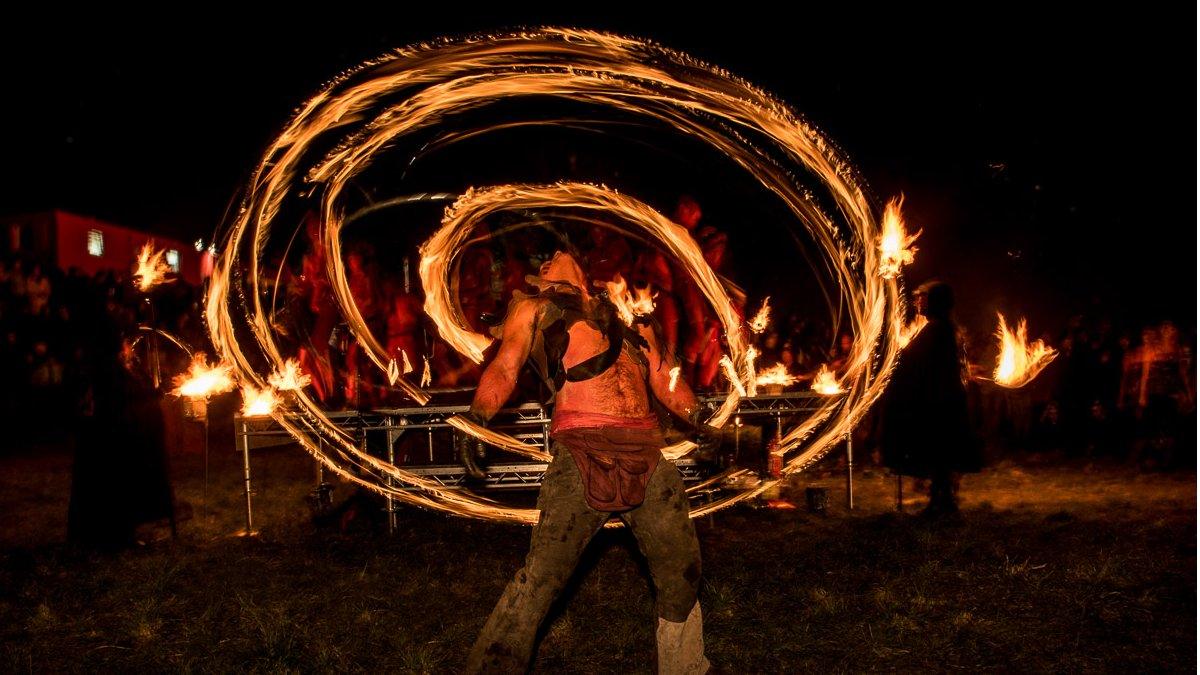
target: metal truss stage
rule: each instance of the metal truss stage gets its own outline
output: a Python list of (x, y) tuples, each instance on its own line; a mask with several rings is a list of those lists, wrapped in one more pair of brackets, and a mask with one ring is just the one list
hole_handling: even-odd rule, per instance
[[(446, 422), (449, 418), (467, 411), (469, 406), (464, 404), (331, 412), (325, 414), (357, 443), (362, 450), (401, 466), (408, 472), (450, 488), (468, 487), (476, 491), (499, 490), (529, 490), (538, 488), (548, 466), (546, 462), (519, 458), (515, 455), (494, 448), (485, 479), (468, 483), (465, 469), (453, 459), (451, 435), (458, 432)], [(805, 391), (742, 397), (731, 425), (735, 448), (739, 442), (738, 435), (747, 422), (765, 427), (772, 425), (776, 435), (781, 434), (785, 418), (815, 412), (827, 400), (827, 396)], [(289, 442), (292, 436), (270, 417), (249, 417), (235, 416), (235, 437), (243, 458), (247, 532), (252, 531), (252, 481), (250, 455), (253, 448)], [(507, 433), (532, 447), (550, 452), (549, 411), (538, 403), (527, 403), (500, 411), (489, 426)], [(686, 483), (696, 483), (708, 477), (717, 468), (685, 457), (674, 461)], [(318, 462), (315, 499), (327, 498), (332, 486), (325, 482), (324, 472)], [(853, 506), (851, 477), (852, 446), (846, 437), (848, 501)], [(394, 528), (397, 509), (393, 499), (386, 498), (389, 527)], [(724, 402), (724, 397), (701, 397), (702, 404), (713, 411)], [(719, 487), (703, 492), (710, 496)]]

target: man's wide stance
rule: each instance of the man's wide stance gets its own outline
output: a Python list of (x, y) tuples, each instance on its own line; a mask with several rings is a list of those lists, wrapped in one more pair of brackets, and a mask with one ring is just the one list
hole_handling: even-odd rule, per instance
[[(659, 620), (656, 633), (659, 673), (703, 673), (710, 667), (704, 655), (701, 613), (696, 597), (701, 568), (698, 544), (681, 478), (675, 466), (661, 456), (664, 439), (650, 401), (651, 395), (699, 432), (704, 443), (713, 443), (712, 429), (697, 423), (699, 408), (695, 395), (682, 380), (671, 390), (669, 378), (674, 359), (662, 352), (653, 330), (646, 325), (625, 326), (608, 300), (589, 294), (583, 272), (571, 256), (560, 251), (529, 281), (539, 289), (535, 296), (516, 295), (500, 329), (501, 347), (483, 373), (469, 415), (485, 424), (512, 395), (521, 368), (528, 360), (556, 397), (551, 425), (553, 459), (545, 475), (537, 503), (540, 514), (525, 563), (505, 589), (470, 653), (467, 669), (472, 672), (524, 672), (529, 666), (539, 624), (572, 573), (585, 546), (612, 515), (618, 515), (632, 531), (654, 579)], [(477, 476), (472, 440), (460, 450), (467, 468)]]

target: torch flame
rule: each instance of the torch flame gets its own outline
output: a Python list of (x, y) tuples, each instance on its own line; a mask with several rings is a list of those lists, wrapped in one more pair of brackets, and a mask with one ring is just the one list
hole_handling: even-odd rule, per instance
[(232, 390), (235, 386), (232, 376), (232, 366), (220, 363), (214, 366), (209, 366), (203, 355), (197, 355), (189, 368), (188, 373), (179, 375), (175, 379), (176, 389), (172, 392), (179, 396), (195, 399), (205, 398), (211, 395)]
[(632, 325), (635, 317), (652, 313), (654, 309), (654, 296), (648, 287), (629, 289), (624, 279), (618, 273), (612, 281), (604, 283), (609, 299), (615, 306), (622, 321), (628, 325)]
[(1027, 327), (1025, 318), (1019, 320), (1015, 333), (1010, 331), (1003, 315), (998, 313), (999, 325), (996, 335), (1001, 345), (993, 380), (999, 385), (1010, 388), (1019, 388), (1029, 383), (1056, 357), (1057, 351), (1047, 346), (1040, 340), (1036, 340), (1031, 343), (1027, 343)]
[(421, 388), (429, 386), (432, 382), (431, 368), (430, 361), (428, 356), (423, 356), (424, 365), (420, 383)]
[(271, 374), (268, 378), (269, 383), (276, 391), (284, 391), (299, 390), (311, 383), (311, 377), (301, 371), (299, 363), (294, 359), (287, 359), (281, 369)]
[(750, 330), (754, 333), (758, 334), (764, 332), (769, 325), (770, 309), (769, 296), (764, 299), (761, 307), (749, 323)]
[(903, 196), (889, 200), (884, 212), (880, 242), (881, 257), (879, 267), (879, 274), (884, 278), (893, 278), (899, 273), (901, 266), (912, 263), (917, 249), (910, 247), (920, 235), (921, 230), (911, 236), (907, 234), (901, 214)]
[(247, 384), (242, 386), (242, 396), (243, 400), (242, 415), (248, 417), (266, 416), (272, 413), (277, 401), (274, 390), (270, 388), (259, 389), (252, 385)]
[(389, 385), (395, 385), (400, 376), (399, 367), (395, 359), (393, 358), (389, 360), (386, 373), (388, 379)]
[(829, 396), (838, 394), (844, 391), (838, 382), (833, 372), (829, 370), (827, 364), (823, 364), (814, 379), (811, 389), (823, 395)]
[(796, 377), (789, 374), (785, 366), (780, 362), (758, 373), (756, 380), (756, 385), (761, 386), (779, 385), (788, 386), (793, 384), (797, 381)]
[(138, 257), (137, 268), (134, 275), (137, 279), (137, 287), (144, 292), (164, 281), (167, 273), (171, 270), (164, 260), (165, 250), (154, 251), (153, 241), (147, 241), (142, 248)]

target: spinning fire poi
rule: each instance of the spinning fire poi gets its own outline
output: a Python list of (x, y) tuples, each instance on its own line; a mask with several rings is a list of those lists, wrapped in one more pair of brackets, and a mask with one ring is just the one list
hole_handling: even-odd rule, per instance
[[(903, 302), (893, 267), (904, 262), (905, 235), (901, 236), (900, 263), (890, 262), (897, 252), (881, 246), (881, 216), (865, 197), (856, 174), (832, 143), (771, 95), (723, 71), (649, 42), (589, 31), (546, 28), (514, 34), (433, 43), (391, 53), (345, 74), (304, 105), (266, 152), (222, 241), (206, 304), (207, 326), (221, 361), (232, 366), (239, 384), (266, 391), (268, 375), (283, 370), (291, 354), (275, 332), (275, 307), (263, 281), (279, 274), (264, 267), (273, 230), (300, 199), (317, 205), (312, 231), (331, 295), (321, 311), (338, 311), (363, 355), (394, 388), (422, 406), (430, 399), (423, 381), (428, 379), (428, 362), (403, 364), (405, 353), (390, 353), (372, 332), (350, 290), (342, 247), (352, 185), (387, 151), (409, 136), (434, 131), (460, 113), (526, 97), (551, 97), (619, 112), (704, 144), (732, 162), (779, 202), (822, 252), (825, 271), (836, 286), (855, 343), (837, 372), (842, 394), (822, 398), (819, 410), (782, 434), (783, 475), (802, 470), (830, 449), (881, 393), (898, 352)], [(444, 342), (470, 362), (480, 363), (491, 338), (474, 332), (451, 292), (454, 266), (476, 225), (493, 213), (523, 209), (567, 209), (603, 215), (621, 231), (645, 238), (673, 259), (697, 285), (718, 319), (732, 369), (728, 396), (705, 420), (718, 428), (733, 416), (742, 390), (749, 394), (759, 380), (743, 335), (745, 323), (731, 308), (725, 285), (708, 266), (689, 233), (629, 194), (588, 183), (483, 186), (465, 191), (446, 212), (441, 229), (423, 245), (420, 268), (427, 313)], [(538, 510), (504, 506), (462, 490), (451, 490), (364, 451), (332, 421), (306, 387), (276, 392), (272, 416), (327, 468), (348, 481), (410, 505), (430, 507), (460, 515), (533, 524)], [(447, 422), (489, 444), (532, 458), (549, 459), (543, 449), (458, 416)], [(773, 484), (770, 479), (751, 488), (726, 490), (722, 498), (690, 508), (693, 518), (753, 497)], [(815, 177), (834, 211), (827, 213), (796, 175)], [(665, 458), (678, 458), (695, 448), (694, 442), (683, 441), (662, 449)], [(485, 125), (466, 134), (445, 133), (438, 142), (445, 145), (490, 131)], [(785, 172), (761, 151), (769, 146), (795, 168)], [(715, 481), (748, 476), (750, 470), (733, 466)]]

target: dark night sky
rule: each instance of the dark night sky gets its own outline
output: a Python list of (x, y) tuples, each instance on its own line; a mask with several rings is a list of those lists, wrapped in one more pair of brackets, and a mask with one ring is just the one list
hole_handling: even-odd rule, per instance
[(404, 14), (295, 17), (295, 25), (239, 24), (236, 12), (167, 20), (156, 15), (88, 17), (62, 15), (9, 23), (3, 40), (2, 213), (59, 207), (190, 237), (208, 236), (264, 146), (300, 103), (339, 71), (386, 50), (425, 38), (506, 26), (556, 24), (593, 27), (646, 36), (718, 64), (781, 96), (841, 144), (880, 197), (905, 192), (908, 220), (926, 230), (910, 279), (942, 275), (958, 286), (963, 319), (982, 322), (998, 308), (1030, 315), (1036, 329), (1057, 330), (1068, 315), (1096, 301), (1131, 319), (1172, 318), (1194, 325), (1196, 300), (1196, 7), (1155, 14), (1140, 7), (1121, 13), (1083, 6), (1054, 15), (1005, 3), (939, 13), (873, 15), (866, 7), (835, 14), (797, 7), (786, 18), (751, 8), (736, 17), (687, 11), (655, 17), (612, 9), (591, 14), (534, 12), (418, 18)]

